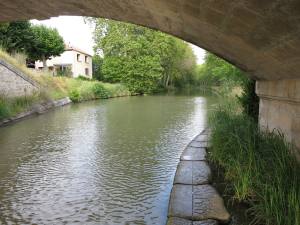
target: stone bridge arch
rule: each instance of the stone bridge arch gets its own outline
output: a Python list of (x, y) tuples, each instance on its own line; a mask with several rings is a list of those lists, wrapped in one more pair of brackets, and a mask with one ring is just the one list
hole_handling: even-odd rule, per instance
[(300, 146), (300, 28), (300, 0), (233, 0), (229, 1), (225, 0), (50, 0), (0, 0), (0, 21), (8, 21), (28, 19), (45, 19), (53, 16), (68, 15), (90, 16), (107, 18), (134, 23), (162, 31), (174, 35), (214, 53), (244, 70), (253, 78), (259, 81), (257, 87), (257, 92), (261, 99), (260, 114), (260, 123), (271, 128), (279, 128), (285, 132), (288, 138)]

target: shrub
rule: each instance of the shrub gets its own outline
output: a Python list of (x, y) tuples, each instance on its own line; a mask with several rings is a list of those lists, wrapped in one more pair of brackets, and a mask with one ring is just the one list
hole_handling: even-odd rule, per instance
[(255, 90), (255, 80), (247, 79), (249, 80), (244, 81), (242, 85), (243, 93), (240, 97), (238, 97), (239, 100), (243, 108), (244, 113), (245, 113), (251, 117), (257, 122), (258, 122), (259, 110), (259, 97), (256, 95)]
[(86, 81), (91, 81), (91, 79), (81, 75), (80, 75), (75, 79), (79, 80)]
[(92, 89), (95, 96), (95, 98), (99, 98), (106, 99), (109, 97), (109, 92), (105, 89), (103, 85), (99, 83), (95, 83)]
[(81, 101), (81, 97), (80, 92), (76, 89), (72, 90), (69, 92), (69, 97), (71, 100), (71, 101), (76, 103)]

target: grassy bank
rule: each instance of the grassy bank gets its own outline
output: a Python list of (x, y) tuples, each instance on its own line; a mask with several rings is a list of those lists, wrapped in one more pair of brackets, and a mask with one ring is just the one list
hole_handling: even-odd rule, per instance
[(228, 192), (233, 193), (232, 200), (249, 204), (249, 209), (247, 213), (253, 218), (253, 224), (280, 225), (296, 225), (300, 224), (300, 167), (292, 153), (293, 147), (285, 141), (283, 135), (276, 131), (272, 132), (261, 131), (254, 120), (242, 113), (237, 104), (234, 105), (230, 104), (224, 106), (219, 106), (212, 111), (210, 115), (209, 121), (212, 132), (212, 145), (210, 157), (212, 161), (225, 171), (225, 178), (228, 182)]
[(32, 79), (36, 81), (40, 86), (40, 91), (32, 96), (27, 96), (15, 98), (8, 98), (5, 96), (0, 96), (0, 120), (11, 117), (28, 110), (35, 104), (51, 100), (55, 100), (68, 97), (74, 102), (78, 102), (97, 99), (102, 99), (132, 95), (131, 94), (128, 89), (122, 84), (112, 84), (91, 80), (86, 80), (63, 77), (54, 77), (50, 74), (29, 69), (24, 64), (24, 57), (21, 55), (17, 55), (13, 57), (0, 50), (0, 59), (4, 60), (17, 68)]

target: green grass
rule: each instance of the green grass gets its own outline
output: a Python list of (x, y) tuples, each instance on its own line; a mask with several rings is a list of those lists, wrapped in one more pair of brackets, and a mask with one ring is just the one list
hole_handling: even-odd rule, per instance
[(300, 225), (300, 166), (293, 154), (294, 147), (286, 142), (283, 135), (277, 131), (269, 132), (260, 130), (256, 123), (249, 117), (245, 115), (236, 106), (232, 107), (229, 103), (227, 106), (219, 106), (210, 113), (209, 123), (212, 130), (212, 146), (210, 154), (210, 159), (225, 170), (225, 178), (228, 182), (228, 189), (233, 190), (234, 194), (232, 198), (236, 201), (249, 203), (250, 207), (248, 213), (254, 217), (252, 224), (281, 225)]
[(41, 97), (36, 95), (35, 95), (27, 97), (9, 98), (0, 97), (0, 120), (15, 116), (20, 113), (29, 110), (32, 106), (34, 104), (40, 101)]

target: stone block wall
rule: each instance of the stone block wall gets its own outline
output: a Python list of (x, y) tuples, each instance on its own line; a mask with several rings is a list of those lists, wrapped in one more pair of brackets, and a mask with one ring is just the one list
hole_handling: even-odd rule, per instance
[(39, 87), (38, 84), (13, 66), (6, 62), (0, 59), (0, 95), (9, 98), (14, 97), (29, 96), (39, 91)]
[(278, 129), (284, 133), (287, 140), (293, 143), (298, 149), (296, 155), (299, 160), (300, 158), (300, 93), (300, 79), (295, 79), (291, 80), (263, 81), (257, 81), (256, 92), (260, 98), (259, 122), (261, 127), (271, 130)]

